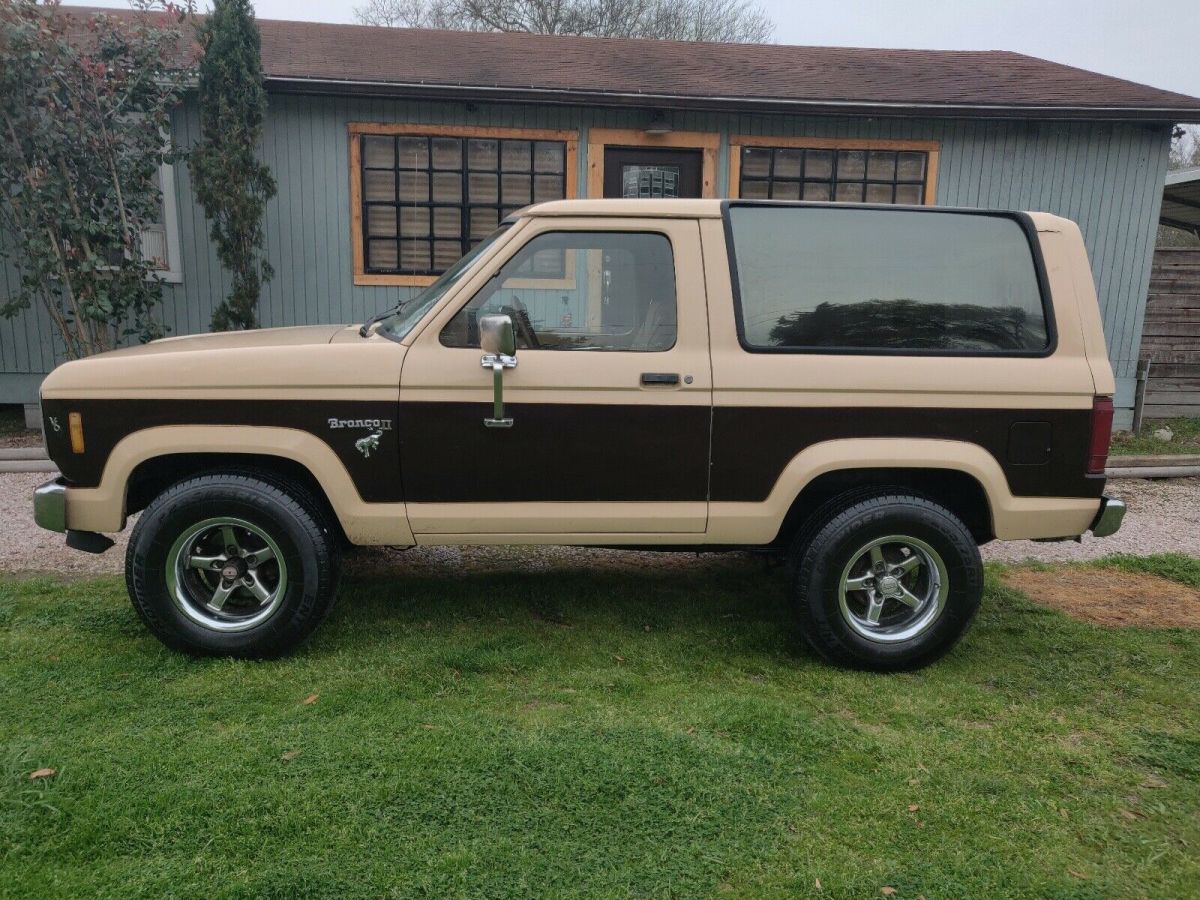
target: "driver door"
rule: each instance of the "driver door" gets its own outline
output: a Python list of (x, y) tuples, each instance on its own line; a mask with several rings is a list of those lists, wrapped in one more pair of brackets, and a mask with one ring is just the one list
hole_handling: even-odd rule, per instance
[[(664, 535), (702, 534), (707, 522), (711, 382), (706, 309), (698, 222), (693, 220), (542, 217), (526, 223), (503, 257), (481, 272), (417, 333), (403, 366), (400, 395), (401, 469), (409, 518), (415, 535), (458, 535), (463, 540), (501, 540), (501, 535), (534, 535), (571, 542), (640, 534), (655, 543)], [(503, 371), (504, 416), (512, 426), (495, 428), (493, 372), (482, 366), (477, 323), (481, 315), (507, 313), (517, 332), (516, 366)]]

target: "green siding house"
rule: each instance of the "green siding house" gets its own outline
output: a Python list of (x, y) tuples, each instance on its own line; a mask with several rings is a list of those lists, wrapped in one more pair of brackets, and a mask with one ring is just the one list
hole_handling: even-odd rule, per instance
[[(548, 198), (610, 196), (749, 197), (841, 202), (900, 203), (1049, 211), (1078, 221), (1090, 252), (1118, 387), (1118, 425), (1128, 424), (1156, 225), (1173, 124), (1200, 121), (1200, 100), (1008, 52), (956, 52), (697, 44), (492, 33), (463, 33), (261, 21), (263, 61), (270, 101), (262, 153), (280, 187), (266, 214), (267, 250), (276, 273), (260, 300), (260, 318), (266, 327), (360, 320), (417, 292), (514, 209)], [(161, 317), (173, 335), (204, 331), (228, 286), (184, 166), (164, 169), (163, 222), (146, 234), (147, 250), (162, 261), (165, 289)], [(0, 324), (0, 403), (34, 402), (41, 379), (62, 356), (45, 316), (34, 310)], [(174, 114), (174, 139), (186, 148), (199, 138), (197, 109), (186, 101)], [(0, 292), (16, 289), (15, 271), (0, 269)]]

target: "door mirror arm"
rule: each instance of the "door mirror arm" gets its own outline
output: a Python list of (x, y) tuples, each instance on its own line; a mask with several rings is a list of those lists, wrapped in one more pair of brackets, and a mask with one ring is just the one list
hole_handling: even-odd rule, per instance
[(481, 348), (484, 352), (481, 362), (481, 367), (492, 370), (494, 399), (493, 416), (484, 419), (485, 426), (491, 428), (507, 428), (513, 426), (513, 418), (504, 416), (503, 393), (503, 370), (517, 367), (515, 331), (511, 317), (503, 314), (491, 314), (480, 317), (478, 322)]

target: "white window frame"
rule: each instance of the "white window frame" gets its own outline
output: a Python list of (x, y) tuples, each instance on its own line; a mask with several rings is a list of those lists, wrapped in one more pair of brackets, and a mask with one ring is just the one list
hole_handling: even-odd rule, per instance
[(175, 284), (182, 283), (183, 278), (180, 254), (179, 222), (173, 163), (161, 163), (159, 171), (159, 178), (162, 201), (163, 217), (167, 254), (167, 268), (154, 270), (153, 275), (162, 281)]

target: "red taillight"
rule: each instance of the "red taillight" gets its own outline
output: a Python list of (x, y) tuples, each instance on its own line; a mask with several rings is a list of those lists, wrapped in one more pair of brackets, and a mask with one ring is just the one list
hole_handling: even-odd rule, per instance
[(1089, 443), (1086, 472), (1091, 475), (1099, 475), (1104, 473), (1106, 466), (1109, 450), (1114, 412), (1111, 397), (1094, 397), (1091, 418)]

